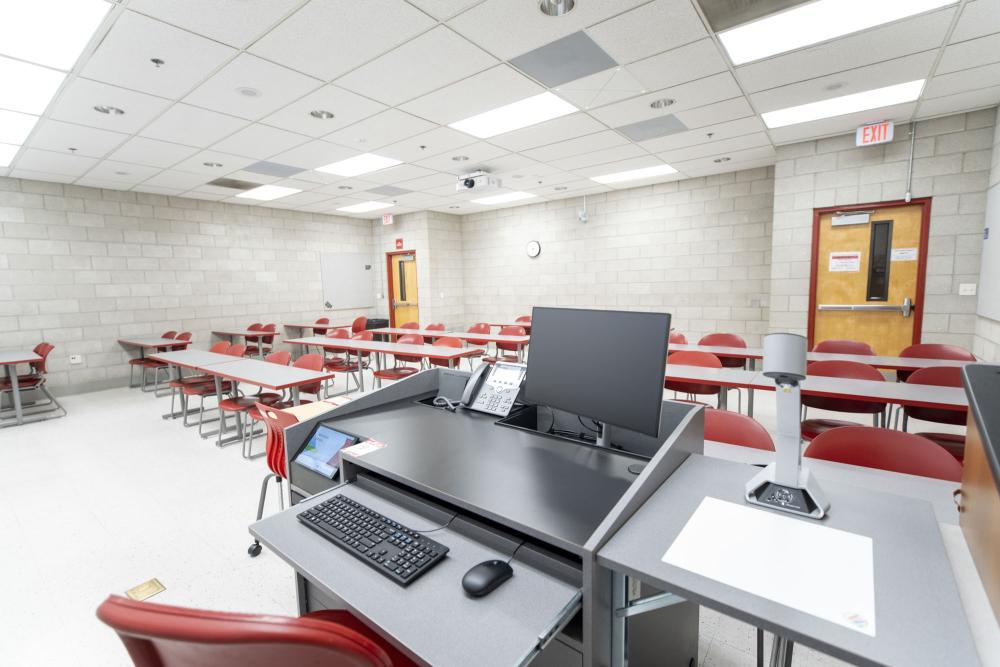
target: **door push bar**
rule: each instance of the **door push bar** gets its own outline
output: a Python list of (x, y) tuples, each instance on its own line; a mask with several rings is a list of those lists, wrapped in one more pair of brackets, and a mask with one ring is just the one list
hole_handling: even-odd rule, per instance
[(881, 304), (820, 304), (817, 310), (824, 311), (843, 311), (862, 312), (866, 311), (883, 312), (900, 312), (903, 317), (908, 317), (913, 313), (914, 303), (908, 296), (901, 305)]

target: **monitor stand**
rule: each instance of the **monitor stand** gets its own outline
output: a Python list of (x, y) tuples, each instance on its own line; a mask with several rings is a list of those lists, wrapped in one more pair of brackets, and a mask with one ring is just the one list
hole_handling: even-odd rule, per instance
[(600, 426), (600, 433), (597, 437), (596, 441), (596, 445), (600, 447), (609, 448), (611, 447), (610, 431), (610, 425), (603, 422), (597, 422)]

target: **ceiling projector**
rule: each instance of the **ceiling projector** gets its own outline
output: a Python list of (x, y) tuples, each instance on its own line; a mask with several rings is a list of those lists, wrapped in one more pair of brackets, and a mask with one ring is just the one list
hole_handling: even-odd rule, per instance
[(498, 190), (501, 186), (501, 180), (490, 176), (487, 172), (480, 170), (459, 177), (455, 187), (457, 192), (473, 190), (477, 192), (482, 191)]

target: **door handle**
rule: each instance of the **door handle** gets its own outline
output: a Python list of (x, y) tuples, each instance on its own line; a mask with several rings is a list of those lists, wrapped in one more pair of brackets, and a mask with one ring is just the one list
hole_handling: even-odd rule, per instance
[(900, 305), (887, 304), (820, 304), (817, 308), (821, 311), (842, 311), (863, 312), (867, 311), (874, 312), (900, 312), (904, 317), (908, 317), (913, 313), (914, 302), (907, 296)]

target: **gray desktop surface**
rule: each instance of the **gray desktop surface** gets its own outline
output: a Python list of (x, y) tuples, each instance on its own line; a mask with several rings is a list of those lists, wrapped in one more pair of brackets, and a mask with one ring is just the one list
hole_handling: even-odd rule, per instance
[(323, 422), (341, 430), (386, 443), (386, 447), (351, 462), (405, 485), (573, 553), (582, 556), (584, 544), (636, 478), (627, 468), (641, 459), (495, 424), (497, 417), (467, 410), (454, 413), (405, 400)]
[[(861, 488), (823, 482), (832, 509), (823, 525), (871, 537), (874, 541), (876, 637), (869, 636), (662, 562), (662, 557), (705, 496), (743, 504), (744, 484), (759, 470), (749, 465), (692, 455), (597, 554), (599, 564), (640, 579), (704, 605), (858, 665), (905, 665), (909, 666), (978, 665), (979, 661), (932, 507), (924, 501), (873, 492)], [(780, 544), (775, 544), (775, 555), (780, 557)]]

